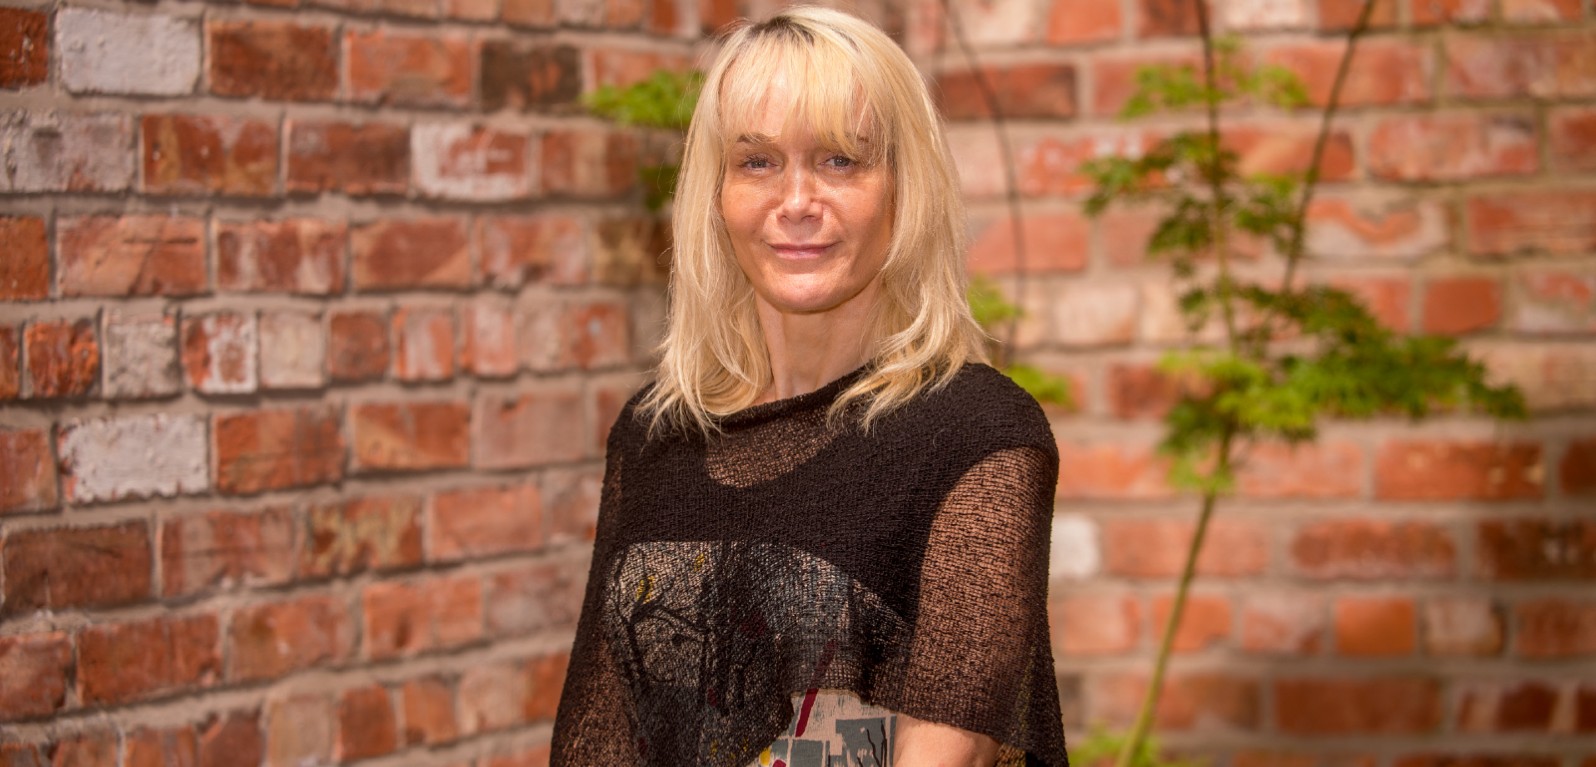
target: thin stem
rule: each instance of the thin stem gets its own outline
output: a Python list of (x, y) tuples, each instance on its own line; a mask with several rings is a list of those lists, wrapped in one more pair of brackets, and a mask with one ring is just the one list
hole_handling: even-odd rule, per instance
[[(1027, 246), (1020, 214), (1020, 203), (1015, 160), (1004, 116), (991, 86), (973, 48), (966, 39), (961, 21), (951, 0), (942, 0), (941, 5), (947, 17), (957, 45), (970, 68), (978, 91), (992, 118), (994, 130), (998, 140), (1005, 181), (1006, 199), (1015, 251), (1015, 290), (1014, 303), (1021, 308), (1025, 306)], [(1017, 335), (1018, 313), (1008, 320), (997, 363), (1000, 368), (1007, 366)]]
[[(1202, 549), (1211, 518), (1215, 509), (1219, 493), (1218, 489), (1211, 487), (1204, 491), (1201, 510), (1188, 549), (1181, 575), (1162, 636), (1151, 677), (1134, 725), (1116, 760), (1115, 767), (1130, 767), (1141, 750), (1150, 730), (1162, 689), (1175, 638), (1195, 575), (1197, 558)], [(1218, 445), (1218, 458), (1214, 476), (1222, 476), (1230, 471), (1232, 444), (1235, 432), (1233, 426), (1227, 424)]]
[(1228, 205), (1223, 183), (1222, 151), (1220, 143), (1219, 112), (1220, 93), (1216, 75), (1214, 46), (1206, 0), (1195, 0), (1203, 57), (1207, 131), (1211, 154), (1208, 167), (1202, 168), (1202, 174), (1210, 187), (1210, 224), (1215, 252), (1219, 267), (1218, 292), (1229, 348), (1234, 352), (1237, 346), (1238, 336), (1234, 309), (1232, 303), (1232, 281), (1228, 249), (1228, 223), (1226, 219)]

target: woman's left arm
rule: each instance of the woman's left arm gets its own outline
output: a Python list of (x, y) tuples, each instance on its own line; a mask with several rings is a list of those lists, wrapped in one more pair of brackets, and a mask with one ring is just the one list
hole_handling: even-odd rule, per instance
[(904, 714), (897, 714), (896, 735), (893, 751), (893, 767), (990, 767), (996, 762), (998, 743), (989, 737), (948, 725), (917, 719)]

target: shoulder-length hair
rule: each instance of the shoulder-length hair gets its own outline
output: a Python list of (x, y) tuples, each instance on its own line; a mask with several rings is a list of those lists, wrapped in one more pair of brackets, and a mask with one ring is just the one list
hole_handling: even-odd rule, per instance
[(881, 292), (871, 325), (869, 364), (865, 373), (837, 398), (828, 415), (834, 422), (853, 406), (862, 405), (862, 428), (923, 390), (946, 383), (965, 362), (985, 360), (984, 334), (971, 316), (965, 295), (965, 219), (958, 181), (938, 112), (921, 76), (904, 52), (877, 28), (848, 14), (818, 7), (794, 7), (758, 24), (745, 23), (728, 33), (706, 78), (687, 135), (672, 218), (674, 236), (668, 322), (655, 384), (640, 405), (655, 429), (673, 427), (717, 431), (714, 418), (748, 407), (772, 384), (772, 374), (750, 284), (737, 265), (719, 204), (728, 148), (756, 122), (771, 82), (781, 76), (797, 90), (787, 125), (808, 128), (821, 144), (867, 162), (888, 162), (894, 183), (892, 238), (881, 274)]

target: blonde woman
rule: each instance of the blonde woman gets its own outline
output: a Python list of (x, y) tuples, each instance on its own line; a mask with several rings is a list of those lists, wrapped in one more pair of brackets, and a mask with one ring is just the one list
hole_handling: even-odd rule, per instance
[(1032, 399), (983, 362), (982, 335), (963, 300), (964, 214), (939, 118), (917, 70), (884, 33), (849, 15), (824, 9), (796, 8), (729, 33), (708, 76), (688, 134), (676, 203), (669, 325), (655, 380), (628, 404), (611, 431), (594, 559), (553, 740), (552, 765), (903, 767), (1066, 764), (1045, 612), (1047, 547), (1058, 456), (1047, 422)]

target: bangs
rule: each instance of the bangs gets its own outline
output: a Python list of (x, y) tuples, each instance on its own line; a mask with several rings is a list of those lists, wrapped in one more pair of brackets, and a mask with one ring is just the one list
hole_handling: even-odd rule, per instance
[(857, 52), (824, 39), (813, 39), (808, 31), (788, 27), (757, 36), (726, 70), (719, 87), (718, 112), (714, 121), (723, 153), (741, 138), (758, 135), (756, 128), (772, 94), (771, 83), (787, 82), (786, 94), (792, 99), (782, 131), (807, 131), (822, 147), (871, 164), (885, 160), (894, 137), (886, 134), (870, 94), (877, 89), (857, 63)]

